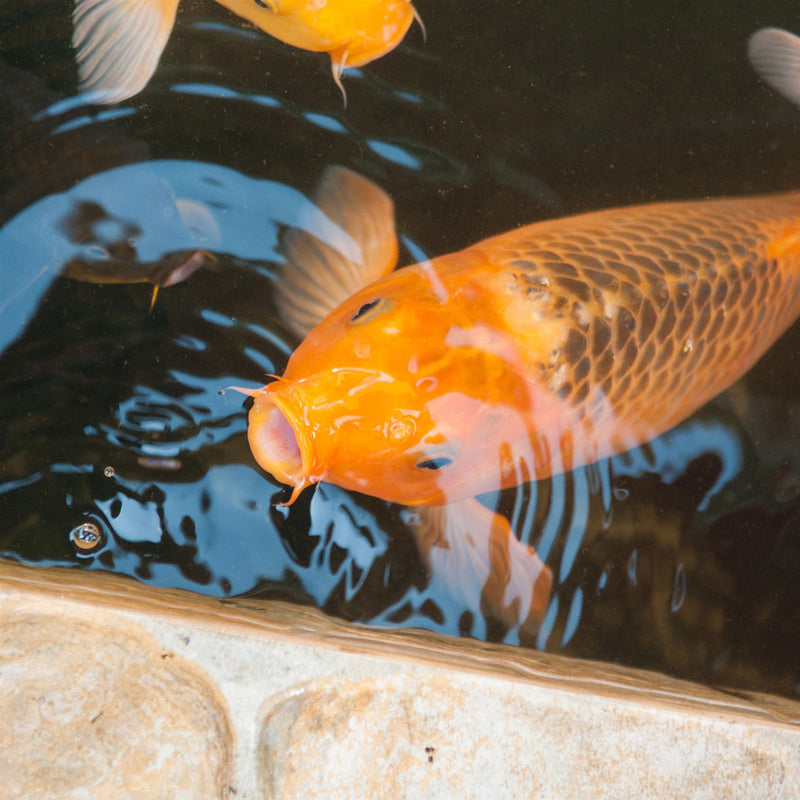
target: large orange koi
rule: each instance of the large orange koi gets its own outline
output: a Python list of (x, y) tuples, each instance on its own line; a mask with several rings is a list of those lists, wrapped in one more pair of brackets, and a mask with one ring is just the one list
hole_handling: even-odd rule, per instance
[[(330, 54), (334, 79), (342, 92), (341, 75), (344, 68), (362, 66), (382, 56), (399, 45), (416, 15), (410, 0), (216, 0), (221, 4), (269, 34), (295, 47)], [(118, 102), (141, 91), (153, 75), (174, 24), (179, 0), (75, 0), (73, 44), (77, 52), (82, 90), (94, 93), (95, 102), (106, 103)]]
[(338, 244), (293, 229), (285, 239), (287, 259), (277, 290), (279, 307), (302, 340), (281, 377), (256, 392), (249, 420), (248, 439), (257, 462), (279, 481), (295, 488), (293, 496), (319, 480), (417, 508), (413, 523), (424, 553), (432, 557), (435, 547), (457, 550), (465, 537), (471, 544), (467, 560), (485, 579), (483, 598), (491, 612), (507, 620), (540, 619), (549, 591), (550, 571), (511, 535), (507, 522), (474, 501), (476, 495), (552, 475), (635, 447), (677, 425), (745, 373), (800, 314), (800, 194), (630, 206), (537, 223), (480, 242), (461, 251), (393, 272), (397, 250), (390, 199), (372, 183), (346, 170), (332, 167), (323, 178), (316, 203), (341, 231)]

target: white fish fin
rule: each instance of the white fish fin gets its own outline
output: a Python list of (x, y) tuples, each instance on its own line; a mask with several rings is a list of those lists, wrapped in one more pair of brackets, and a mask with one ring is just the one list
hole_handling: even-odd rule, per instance
[(748, 57), (755, 70), (765, 82), (795, 105), (800, 106), (800, 37), (782, 29), (766, 28), (758, 31), (749, 38), (748, 45)]
[(280, 313), (288, 327), (302, 338), (334, 308), (364, 287), (390, 273), (396, 264), (398, 251), (392, 200), (383, 190), (371, 181), (343, 167), (327, 167), (314, 197), (315, 206), (335, 225), (316, 235), (304, 229), (294, 228), (286, 231), (282, 239), (285, 262), (281, 265), (276, 290), (276, 299)]
[(219, 226), (209, 206), (201, 201), (188, 198), (177, 197), (174, 201), (182, 221), (198, 244), (209, 248), (219, 246), (222, 238)]
[(77, 53), (81, 91), (91, 93), (93, 102), (105, 104), (115, 103), (133, 96), (143, 89), (154, 73), (173, 26), (179, 0), (76, 0), (73, 15), (73, 46)]
[(156, 289), (160, 287), (170, 287), (186, 280), (197, 270), (202, 267), (206, 259), (206, 254), (202, 251), (194, 251), (172, 268), (163, 276), (163, 280), (158, 280), (155, 284)]
[(539, 558), (534, 549), (519, 542), (504, 517), (489, 510), (475, 498), (442, 506), (410, 508), (406, 519), (414, 534), (421, 553), (426, 560), (433, 576), (445, 582), (453, 597), (462, 599), (467, 605), (512, 627), (519, 626), (526, 631), (536, 632), (548, 606), (552, 581), (552, 572)]

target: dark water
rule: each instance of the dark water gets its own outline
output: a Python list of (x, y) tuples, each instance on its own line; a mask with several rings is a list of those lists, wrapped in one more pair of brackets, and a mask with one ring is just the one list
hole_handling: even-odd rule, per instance
[[(323, 57), (290, 49), (254, 30), (213, 2), (184, 2), (159, 70), (142, 95), (106, 110), (76, 103), (68, 2), (0, 0), (0, 191), (0, 553), (22, 562), (118, 572), (148, 583), (222, 596), (280, 597), (317, 605), (333, 615), (368, 623), (419, 627), (652, 668), (709, 683), (795, 695), (800, 691), (800, 328), (791, 329), (748, 376), (676, 430), (631, 454), (491, 498), (554, 570), (555, 591), (542, 629), (534, 636), (483, 619), (475, 591), (455, 597), (427, 571), (396, 507), (323, 484), (289, 508), (274, 506), (289, 494), (256, 468), (246, 443), (244, 398), (224, 387), (261, 385), (266, 373), (280, 373), (295, 342), (280, 322), (272, 299), (280, 230), (310, 209), (309, 194), (327, 164), (342, 164), (369, 176), (394, 196), (404, 259), (449, 252), (485, 236), (543, 218), (631, 202), (775, 191), (800, 187), (800, 113), (758, 83), (745, 58), (745, 38), (764, 24), (800, 30), (796, 2), (670, 2), (657, 7), (631, 3), (479, 3), (418, 0), (429, 41), (415, 29), (393, 54), (345, 78), (349, 102), (345, 112)], [(98, 285), (57, 276), (61, 264), (101, 264), (109, 255), (128, 264), (154, 263), (198, 248), (215, 254), (187, 282), (162, 290), (151, 313), (149, 285)], [(69, 532), (87, 522), (101, 532), (99, 547), (82, 550)]]

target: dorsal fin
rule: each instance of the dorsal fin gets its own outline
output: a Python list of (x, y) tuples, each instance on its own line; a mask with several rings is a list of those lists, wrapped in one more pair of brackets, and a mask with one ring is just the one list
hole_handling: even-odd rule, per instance
[(73, 15), (73, 45), (77, 53), (81, 90), (92, 94), (92, 101), (99, 103), (115, 103), (137, 94), (147, 83), (153, 74), (173, 27), (179, 0), (76, 0)]
[(795, 105), (800, 106), (800, 38), (785, 30), (774, 28), (765, 28), (758, 31), (750, 37), (748, 44), (748, 57), (755, 70), (765, 82)]
[(327, 168), (314, 196), (315, 205), (337, 226), (330, 231), (314, 233), (304, 228), (292, 228), (285, 233), (282, 239), (285, 261), (280, 268), (276, 291), (276, 300), (280, 314), (289, 328), (302, 338), (334, 308), (361, 289), (391, 272), (397, 261), (398, 249), (392, 200), (382, 189), (369, 180), (346, 168), (336, 166)]

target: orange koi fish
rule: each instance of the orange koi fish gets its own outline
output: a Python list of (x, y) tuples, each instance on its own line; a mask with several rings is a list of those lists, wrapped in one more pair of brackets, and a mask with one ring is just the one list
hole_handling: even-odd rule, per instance
[(459, 252), (392, 272), (397, 254), (391, 199), (369, 181), (339, 167), (327, 170), (315, 201), (340, 231), (339, 242), (292, 229), (285, 238), (286, 261), (277, 288), (278, 307), (302, 340), (280, 378), (255, 392), (247, 433), (256, 461), (277, 480), (294, 488), (292, 500), (307, 486), (322, 481), (416, 508), (410, 519), (423, 553), (448, 573), (454, 585), (464, 578), (465, 565), (484, 580), (482, 599), (487, 610), (504, 620), (528, 625), (542, 618), (552, 576), (532, 550), (515, 540), (506, 521), (474, 500), (477, 495), (555, 474), (639, 446), (681, 422), (750, 369), (800, 313), (800, 192), (760, 197), (655, 204), (618, 208), (533, 224), (477, 243)]
[[(327, 52), (331, 58), (333, 77), (343, 94), (341, 75), (344, 68), (362, 66), (384, 55), (400, 43), (416, 15), (410, 0), (216, 0), (221, 4), (267, 33), (293, 46), (314, 52)], [(95, 101), (101, 103), (119, 102), (141, 91), (153, 75), (174, 24), (179, 0), (75, 0), (73, 45), (76, 50), (82, 91), (96, 93)]]

